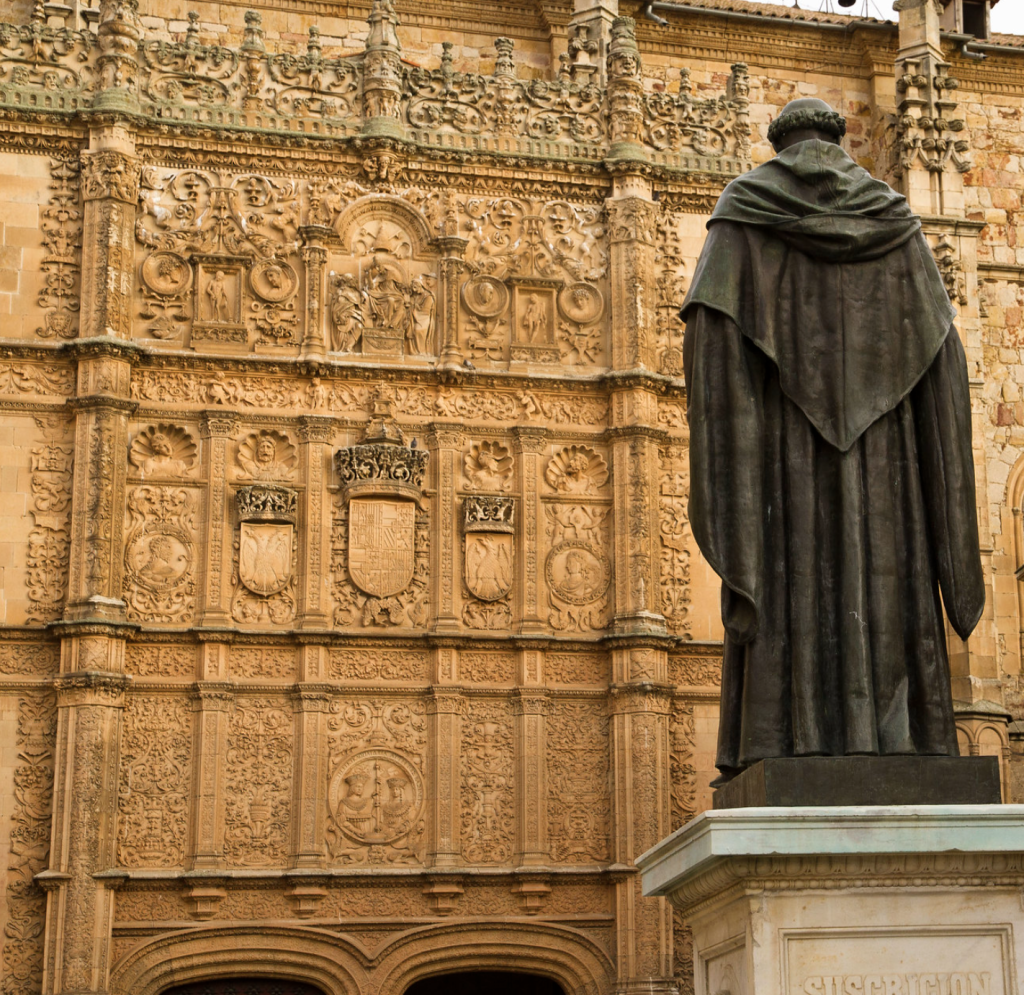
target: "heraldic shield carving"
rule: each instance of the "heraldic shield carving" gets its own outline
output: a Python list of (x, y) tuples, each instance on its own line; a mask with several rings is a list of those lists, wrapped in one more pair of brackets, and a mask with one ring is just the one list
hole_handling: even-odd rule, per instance
[(514, 499), (506, 496), (470, 496), (464, 503), (465, 556), (464, 571), (466, 586), (473, 595), (483, 601), (495, 601), (507, 596), (513, 584), (514, 530)]
[(269, 524), (245, 522), (240, 525), (239, 577), (244, 585), (255, 594), (266, 597), (283, 590), (291, 578), (292, 568), (292, 551), (294, 526), (287, 524)]
[(415, 505), (413, 501), (363, 497), (351, 499), (349, 506), (349, 572), (353, 581), (360, 589), (374, 597), (382, 598), (402, 592), (412, 580), (415, 563)]

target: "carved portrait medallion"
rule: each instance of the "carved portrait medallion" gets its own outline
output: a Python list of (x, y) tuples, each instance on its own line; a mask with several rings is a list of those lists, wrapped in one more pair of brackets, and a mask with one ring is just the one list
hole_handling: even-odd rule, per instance
[(560, 312), (568, 319), (582, 325), (596, 321), (600, 318), (604, 308), (603, 297), (598, 289), (588, 284), (581, 282), (576, 282), (568, 285), (557, 294), (557, 301)]
[(190, 287), (192, 280), (192, 268), (183, 256), (167, 250), (157, 250), (145, 259), (141, 267), (141, 278), (149, 289), (162, 296), (175, 296), (184, 292)]
[(127, 549), (126, 563), (130, 579), (155, 592), (165, 592), (175, 588), (192, 566), (192, 552), (191, 541), (185, 533), (174, 530), (162, 531), (142, 531), (132, 538)]
[(415, 504), (411, 501), (374, 498), (353, 498), (349, 504), (349, 538), (348, 565), (351, 578), (360, 589), (375, 597), (385, 597), (402, 592), (412, 580), (415, 561)]
[(257, 262), (252, 268), (249, 274), (249, 283), (254, 293), (265, 301), (279, 303), (292, 296), (298, 288), (298, 278), (292, 267), (287, 263), (277, 259), (264, 259)]
[(611, 577), (610, 564), (607, 557), (589, 543), (579, 540), (567, 540), (555, 546), (548, 555), (546, 565), (546, 576), (552, 591), (562, 600), (572, 604), (583, 605), (595, 601), (607, 591)]
[(474, 596), (484, 601), (495, 601), (505, 596), (512, 589), (513, 577), (514, 535), (507, 533), (479, 533), (466, 534), (465, 557), (465, 573), (466, 585)]
[(240, 526), (239, 567), (239, 578), (246, 587), (255, 594), (266, 597), (283, 590), (291, 578), (292, 568), (292, 550), (294, 526), (290, 524), (275, 524), (244, 522)]
[(504, 312), (508, 305), (510, 296), (506, 285), (495, 277), (483, 275), (472, 277), (463, 285), (461, 293), (464, 306), (472, 313), (483, 318), (496, 317)]
[(410, 834), (417, 826), (424, 800), (423, 784), (419, 773), (409, 759), (393, 751), (385, 749), (370, 749), (355, 754), (338, 766), (329, 785), (329, 805), (336, 824), (343, 834), (356, 843), (370, 846), (391, 844)]

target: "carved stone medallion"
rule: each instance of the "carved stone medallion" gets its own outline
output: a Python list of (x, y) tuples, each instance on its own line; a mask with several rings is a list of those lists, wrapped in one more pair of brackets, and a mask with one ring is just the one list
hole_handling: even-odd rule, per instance
[(283, 590), (291, 578), (292, 568), (292, 549), (294, 526), (289, 524), (274, 524), (243, 522), (240, 526), (239, 577), (244, 585), (255, 594), (266, 597)]
[(254, 265), (249, 274), (249, 283), (254, 293), (264, 300), (274, 303), (278, 303), (292, 296), (298, 288), (298, 277), (290, 265), (278, 259), (263, 259)]
[(603, 297), (598, 289), (582, 282), (577, 282), (568, 285), (557, 294), (557, 301), (560, 312), (568, 319), (582, 325), (596, 321), (600, 318), (604, 308)]
[(393, 844), (411, 832), (419, 820), (424, 798), (422, 779), (412, 762), (402, 755), (388, 749), (370, 749), (355, 754), (339, 765), (329, 785), (329, 805), (335, 821), (342, 833), (355, 843), (368, 846)]
[(580, 605), (591, 603), (599, 598), (607, 591), (611, 577), (610, 564), (607, 557), (589, 543), (579, 540), (567, 540), (555, 546), (548, 555), (546, 565), (546, 576), (552, 591), (560, 598), (568, 603)]
[(415, 506), (412, 501), (390, 500), (375, 498), (353, 498), (349, 504), (349, 539), (348, 562), (350, 577), (360, 589), (375, 597), (386, 597), (400, 592), (406, 588), (412, 579), (415, 562)]
[(149, 255), (141, 266), (141, 278), (150, 290), (162, 296), (175, 296), (184, 292), (192, 285), (192, 268), (183, 256), (170, 251), (160, 250)]
[(175, 588), (192, 566), (192, 551), (190, 538), (182, 530), (169, 530), (141, 532), (130, 541), (126, 558), (129, 577), (155, 593), (167, 592)]
[(497, 317), (505, 311), (509, 302), (509, 291), (503, 282), (494, 277), (482, 275), (471, 278), (462, 287), (462, 299), (467, 310), (480, 317), (487, 318)]

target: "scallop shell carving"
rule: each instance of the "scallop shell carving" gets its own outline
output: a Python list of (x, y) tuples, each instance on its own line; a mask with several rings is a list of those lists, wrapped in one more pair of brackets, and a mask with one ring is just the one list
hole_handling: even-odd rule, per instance
[(582, 495), (593, 494), (608, 480), (609, 472), (605, 459), (588, 446), (573, 445), (564, 448), (551, 459), (545, 471), (545, 477), (549, 485), (556, 491), (563, 494)]
[(183, 428), (170, 424), (160, 424), (147, 426), (135, 438), (130, 446), (129, 459), (143, 476), (184, 477), (190, 475), (196, 462), (197, 446), (192, 436)]

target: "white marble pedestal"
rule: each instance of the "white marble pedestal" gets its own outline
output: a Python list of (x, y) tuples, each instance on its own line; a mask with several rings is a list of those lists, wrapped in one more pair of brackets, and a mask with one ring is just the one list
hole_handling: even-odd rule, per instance
[(1024, 970), (1024, 805), (730, 809), (704, 813), (639, 858), (645, 895), (669, 897), (693, 930), (696, 995), (1024, 995), (1019, 971)]

